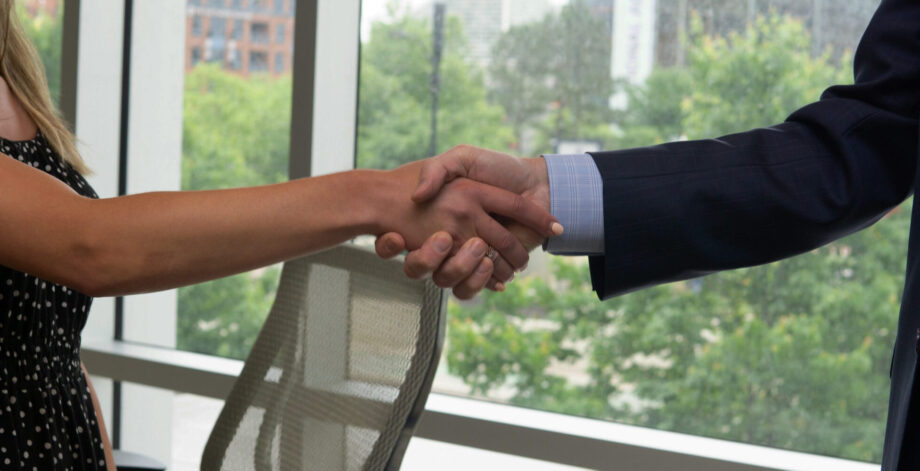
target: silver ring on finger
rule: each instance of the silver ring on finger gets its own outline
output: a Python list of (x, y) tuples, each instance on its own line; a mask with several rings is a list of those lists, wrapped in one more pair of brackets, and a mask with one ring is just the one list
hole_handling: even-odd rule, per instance
[(489, 246), (489, 250), (486, 256), (487, 258), (493, 261), (498, 257), (498, 254), (494, 247)]

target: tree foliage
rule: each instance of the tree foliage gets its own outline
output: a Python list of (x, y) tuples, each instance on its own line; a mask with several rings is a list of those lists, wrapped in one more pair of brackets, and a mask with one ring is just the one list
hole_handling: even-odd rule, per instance
[[(371, 28), (369, 40), (362, 45), (358, 119), (357, 161), (359, 166), (386, 169), (428, 156), (431, 112), (432, 33), (430, 21), (410, 15), (406, 10), (391, 5), (389, 20), (374, 23)], [(489, 148), (506, 149), (513, 139), (510, 130), (504, 122), (502, 108), (486, 101), (486, 90), (481, 69), (465, 56), (465, 41), (459, 21), (449, 16), (444, 27), (444, 45), (440, 67), (441, 81), (439, 89), (437, 152), (442, 152), (457, 144), (475, 142)]]
[(609, 137), (609, 125), (613, 115), (607, 103), (615, 88), (610, 75), (610, 41), (606, 35), (604, 21), (594, 14), (581, 2), (574, 2), (562, 8), (560, 12), (548, 14), (542, 21), (512, 27), (498, 39), (493, 48), (489, 67), (490, 95), (494, 101), (502, 106), (515, 134), (516, 142), (521, 143), (525, 141), (524, 131), (533, 127), (536, 131), (533, 153), (553, 152), (555, 143), (561, 140), (602, 139)]
[(39, 9), (34, 16), (29, 14), (21, 3), (17, 2), (16, 12), (26, 34), (36, 48), (44, 66), (51, 96), (56, 104), (58, 100), (60, 92), (62, 33), (63, 28), (62, 23), (63, 8), (58, 8), (55, 17), (43, 10)]

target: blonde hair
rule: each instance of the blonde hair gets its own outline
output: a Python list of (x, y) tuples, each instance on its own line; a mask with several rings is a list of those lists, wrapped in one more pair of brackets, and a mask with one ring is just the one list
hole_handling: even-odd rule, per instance
[(20, 104), (36, 124), (44, 137), (55, 151), (78, 172), (84, 175), (88, 174), (89, 170), (76, 148), (75, 137), (52, 100), (47, 82), (45, 70), (35, 47), (27, 37), (15, 11), (14, 0), (0, 0), (0, 37), (3, 41), (0, 45), (0, 74)]

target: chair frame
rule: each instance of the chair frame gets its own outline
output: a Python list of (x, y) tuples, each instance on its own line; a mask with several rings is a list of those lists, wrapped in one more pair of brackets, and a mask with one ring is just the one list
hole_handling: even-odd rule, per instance
[[(300, 329), (284, 329), (284, 322), (273, 322), (274, 318), (287, 313), (279, 306), (281, 298), (293, 295), (301, 309), (307, 309), (307, 289), (298, 289), (309, 285), (309, 275), (303, 280), (293, 279), (294, 265), (315, 263), (343, 269), (353, 273), (371, 274), (365, 259), (371, 264), (393, 264), (395, 272), (401, 263), (397, 260), (382, 261), (369, 251), (348, 243), (328, 250), (285, 262), (274, 303), (238, 378), (225, 403), (234, 402), (248, 404), (256, 402), (256, 391), (251, 388), (237, 388), (239, 384), (249, 384), (263, 380), (282, 344), (290, 346), (290, 342), (277, 342), (279, 338), (297, 334)], [(422, 321), (430, 320), (436, 323), (437, 333), (428, 358), (412, 358), (413, 365), (423, 360), (428, 363), (417, 394), (413, 395), (398, 394), (397, 400), (414, 400), (404, 424), (387, 424), (387, 428), (396, 427), (400, 428), (383, 470), (394, 471), (399, 469), (410, 439), (416, 428), (431, 389), (444, 341), (447, 296), (443, 290), (436, 288), (431, 280), (420, 281), (425, 285), (421, 317)], [(219, 469), (234, 435), (227, 432), (242, 421), (245, 414), (245, 408), (229, 408), (224, 405), (202, 455), (202, 469)], [(257, 439), (255, 462), (256, 469), (266, 469), (270, 462), (271, 445), (267, 431), (277, 423), (283, 407), (266, 408), (266, 415), (263, 419)], [(298, 385), (302, 380), (297, 373), (303, 368), (287, 368), (279, 383), (285, 397), (292, 393), (293, 385)], [(383, 440), (377, 440), (370, 456), (382, 452)], [(414, 356), (424, 354), (417, 347)], [(301, 311), (298, 315), (298, 322), (305, 317)], [(425, 337), (418, 336), (417, 343)], [(291, 433), (282, 433), (282, 438)]]

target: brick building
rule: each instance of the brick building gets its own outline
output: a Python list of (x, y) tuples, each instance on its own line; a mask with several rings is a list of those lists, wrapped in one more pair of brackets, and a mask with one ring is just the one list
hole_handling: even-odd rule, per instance
[(187, 0), (185, 67), (187, 71), (203, 62), (219, 63), (223, 69), (245, 76), (255, 73), (265, 73), (276, 76), (291, 72), (296, 0)]
[(60, 5), (61, 7), (62, 2), (58, 0), (18, 0), (24, 6), (26, 11), (33, 17), (42, 11), (47, 13), (53, 17), (57, 15)]

